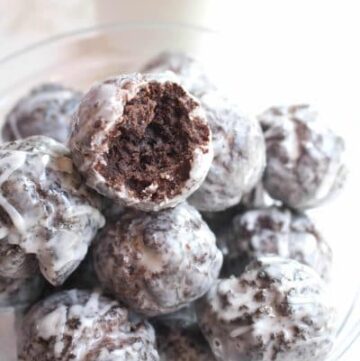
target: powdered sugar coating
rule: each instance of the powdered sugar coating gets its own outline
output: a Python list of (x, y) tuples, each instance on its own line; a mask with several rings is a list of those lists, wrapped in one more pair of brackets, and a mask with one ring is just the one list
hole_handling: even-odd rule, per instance
[(214, 159), (207, 176), (205, 180), (200, 187), (191, 197), (189, 201), (193, 205), (198, 209), (202, 211), (221, 211), (231, 207), (239, 203), (243, 194), (247, 193), (257, 184), (261, 177), (265, 166), (265, 144), (263, 134), (258, 121), (243, 115), (238, 106), (223, 96), (218, 92), (210, 92), (200, 98), (201, 103), (205, 111), (212, 132), (212, 136), (214, 151)]
[(234, 217), (226, 239), (230, 252), (230, 258), (234, 258), (232, 262), (235, 265), (237, 256), (248, 261), (267, 254), (272, 254), (287, 258), (294, 259), (313, 268), (323, 279), (328, 280), (330, 276), (330, 271), (332, 263), (332, 252), (330, 247), (323, 238), (315, 225), (308, 216), (299, 212), (293, 212), (289, 209), (272, 206), (268, 208), (247, 211)]
[(155, 347), (155, 336), (154, 331), (150, 324), (129, 313), (126, 308), (122, 307), (116, 302), (102, 296), (99, 293), (75, 290), (71, 290), (55, 294), (35, 305), (26, 316), (24, 322), (20, 360), (25, 361), (147, 361), (158, 361), (159, 357)]
[(6, 117), (2, 133), (4, 141), (11, 141), (24, 138), (35, 135), (43, 135), (48, 136), (62, 143), (66, 144), (70, 133), (71, 125), (71, 118), (79, 103), (82, 95), (80, 92), (70, 89), (58, 84), (49, 83), (37, 87), (31, 90), (29, 94), (19, 100), (14, 107)]
[(197, 211), (185, 203), (174, 208), (156, 213), (128, 212), (123, 215), (117, 223), (108, 225), (97, 239), (94, 251), (95, 269), (102, 284), (120, 300), (136, 311), (149, 316), (154, 316), (176, 311), (204, 294), (216, 280), (222, 264), (222, 253), (216, 248), (215, 237)]
[[(213, 155), (210, 132), (206, 142), (193, 150), (191, 166), (188, 178), (184, 184), (180, 193), (160, 201), (153, 201), (153, 195), (158, 189), (158, 183), (152, 181), (143, 192), (141, 200), (124, 181), (115, 188), (97, 169), (99, 164), (105, 167), (109, 166), (104, 156), (109, 150), (108, 137), (123, 120), (124, 108), (128, 102), (135, 98), (137, 94), (151, 83), (164, 84), (177, 84), (177, 79), (174, 74), (168, 73), (162, 74), (150, 74), (146, 75), (136, 74), (123, 75), (109, 79), (93, 86), (83, 99), (74, 118), (74, 125), (70, 141), (70, 145), (75, 163), (84, 175), (89, 186), (105, 196), (116, 201), (123, 206), (129, 206), (148, 211), (156, 211), (166, 208), (173, 207), (183, 201), (198, 188), (209, 170)], [(190, 122), (198, 122), (207, 127), (206, 118), (200, 106), (196, 105), (194, 109), (188, 114)], [(190, 100), (194, 105), (199, 103), (188, 93), (182, 89), (179, 101), (184, 103)]]
[(216, 361), (206, 341), (201, 334), (197, 327), (194, 328), (187, 328), (181, 329), (171, 328), (157, 329), (157, 341), (160, 358), (161, 361)]
[(343, 139), (324, 126), (317, 118), (317, 113), (309, 105), (297, 105), (288, 107), (275, 107), (271, 108), (259, 116), (264, 132), (267, 151), (267, 165), (264, 178), (264, 184), (266, 189), (273, 198), (278, 199), (289, 206), (298, 209), (310, 208), (321, 204), (333, 196), (342, 188), (346, 175), (346, 169), (344, 163), (344, 143)]
[(104, 218), (97, 209), (100, 205), (98, 197), (84, 186), (80, 177), (74, 168), (69, 151), (66, 147), (50, 138), (42, 136), (34, 136), (26, 139), (2, 144), (0, 148), (0, 175), (1, 243), (11, 247), (15, 247), (16, 252), (10, 253), (4, 252), (0, 261), (2, 265), (7, 264), (5, 276), (26, 277), (26, 272), (29, 268), (28, 262), (32, 263), (36, 259), (45, 278), (54, 285), (60, 285), (78, 265), (85, 256), (89, 245), (96, 233), (104, 224)]
[(197, 305), (197, 313), (200, 326), (218, 361), (235, 361), (244, 359), (250, 361), (286, 361), (323, 361), (331, 349), (334, 337), (334, 321), (335, 313), (327, 294), (325, 284), (312, 269), (295, 261), (278, 257), (264, 257), (251, 263), (240, 277), (219, 280)]
[(44, 279), (39, 275), (35, 275), (34, 277), (21, 279), (8, 279), (0, 277), (0, 307), (17, 306), (26, 306), (36, 301), (40, 296), (44, 288)]
[(180, 84), (191, 93), (198, 97), (206, 93), (211, 90), (217, 89), (210, 79), (203, 66), (199, 61), (184, 53), (178, 52), (163, 52), (152, 59), (143, 67), (142, 71), (146, 73), (160, 73), (166, 71), (171, 71), (179, 77)]

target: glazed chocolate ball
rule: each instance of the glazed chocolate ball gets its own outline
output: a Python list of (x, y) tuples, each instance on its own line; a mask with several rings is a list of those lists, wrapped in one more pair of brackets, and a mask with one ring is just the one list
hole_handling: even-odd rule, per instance
[(163, 52), (151, 60), (143, 67), (142, 72), (147, 73), (161, 73), (167, 71), (171, 71), (179, 77), (180, 84), (191, 93), (197, 97), (201, 96), (209, 91), (217, 89), (211, 81), (203, 66), (199, 61), (184, 53), (178, 52)]
[(117, 298), (136, 311), (149, 316), (153, 316), (173, 312), (185, 306), (205, 293), (217, 278), (222, 264), (222, 254), (216, 247), (214, 236), (197, 211), (185, 203), (171, 209), (156, 213), (132, 212), (125, 213), (116, 224), (109, 224), (97, 239), (94, 251), (94, 257), (95, 269), (101, 283)]
[(37, 87), (31, 90), (29, 94), (19, 100), (7, 116), (5, 122), (2, 132), (3, 141), (11, 141), (24, 138), (35, 135), (43, 135), (51, 137), (60, 142), (65, 144), (69, 137), (71, 126), (71, 117), (79, 104), (82, 94), (78, 92), (58, 84), (53, 84), (49, 83)]
[(0, 252), (0, 277), (26, 277), (25, 271), (31, 269), (35, 259), (46, 279), (54, 285), (62, 284), (78, 265), (85, 256), (89, 245), (96, 233), (104, 224), (104, 218), (96, 207), (100, 207), (100, 200), (83, 185), (80, 177), (74, 168), (69, 151), (66, 147), (50, 138), (42, 136), (36, 136), (0, 145), (0, 175), (1, 241), (2, 247), (10, 249), (10, 252), (4, 251)]
[(209, 346), (198, 328), (187, 328), (183, 329), (169, 328), (164, 328), (160, 330), (157, 328), (157, 341), (160, 358), (163, 361), (216, 361)]
[(129, 206), (147, 211), (156, 211), (174, 206), (183, 201), (198, 188), (209, 170), (213, 155), (211, 137), (211, 133), (204, 114), (198, 102), (176, 82), (171, 74), (144, 75), (137, 74), (118, 76), (93, 86), (83, 99), (74, 118), (74, 125), (70, 141), (70, 145), (75, 163), (83, 174), (89, 185), (100, 193), (124, 206)]
[(129, 313), (126, 308), (96, 292), (72, 290), (55, 294), (35, 305), (24, 318), (22, 341), (20, 356), (20, 361), (108, 361), (112, 360), (121, 361), (158, 361), (159, 357), (155, 347), (155, 335), (152, 326), (148, 323)]
[(324, 126), (317, 118), (317, 114), (309, 105), (298, 105), (287, 107), (272, 107), (259, 117), (265, 136), (267, 152), (267, 165), (264, 177), (264, 185), (270, 196), (295, 209), (303, 209), (318, 206), (333, 196), (342, 188), (346, 175), (346, 169), (344, 165), (344, 144), (343, 139)]
[(329, 279), (332, 262), (332, 252), (330, 247), (323, 238), (313, 222), (305, 214), (297, 212), (293, 212), (288, 209), (275, 206), (263, 209), (247, 211), (234, 217), (226, 236), (230, 257), (233, 258), (232, 263), (237, 263), (237, 258), (244, 260), (243, 266), (251, 260), (264, 255), (269, 254), (277, 255), (286, 258), (292, 258), (313, 268), (325, 280)]
[(241, 113), (236, 104), (234, 104), (217, 92), (213, 92), (201, 97), (201, 103), (205, 111), (212, 133), (212, 137), (214, 152), (214, 159), (208, 174), (205, 180), (200, 187), (190, 198), (189, 202), (199, 210), (204, 211), (221, 211), (231, 207), (239, 203), (242, 195), (248, 192), (257, 184), (261, 177), (265, 166), (265, 146), (263, 134), (257, 120), (246, 117)]
[(25, 306), (30, 304), (36, 301), (41, 295), (44, 288), (44, 279), (39, 275), (30, 278), (22, 279), (14, 279), (4, 278), (0, 277), (0, 307), (11, 307), (24, 305)]
[(256, 361), (310, 361), (323, 361), (331, 349), (334, 337), (334, 319), (335, 313), (325, 289), (325, 284), (313, 269), (294, 260), (277, 257), (264, 257), (251, 263), (240, 277), (219, 280), (203, 298), (196, 305), (197, 314), (200, 326), (211, 347), (218, 361), (235, 361), (239, 360)]

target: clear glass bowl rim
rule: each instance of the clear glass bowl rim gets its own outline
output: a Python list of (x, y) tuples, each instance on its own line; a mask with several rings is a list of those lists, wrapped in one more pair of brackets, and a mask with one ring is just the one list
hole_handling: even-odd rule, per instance
[(25, 54), (33, 52), (45, 47), (50, 44), (68, 40), (70, 38), (74, 38), (80, 36), (90, 35), (93, 33), (112, 31), (120, 31), (136, 29), (143, 29), (150, 28), (165, 29), (172, 28), (173, 30), (178, 29), (186, 29), (215, 35), (222, 33), (219, 31), (208, 27), (182, 22), (154, 22), (144, 21), (138, 22), (131, 21), (127, 22), (118, 22), (106, 23), (94, 26), (86, 27), (65, 32), (54, 35), (33, 43), (23, 48), (18, 49), (3, 57), (0, 57), (0, 67)]

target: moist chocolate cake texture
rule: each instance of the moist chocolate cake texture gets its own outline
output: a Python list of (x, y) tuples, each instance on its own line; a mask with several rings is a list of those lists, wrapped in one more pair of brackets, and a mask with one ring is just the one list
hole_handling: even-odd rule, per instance
[(209, 170), (213, 155), (210, 129), (199, 103), (175, 81), (174, 75), (168, 74), (147, 75), (131, 74), (110, 79), (94, 86), (83, 98), (74, 119), (74, 125), (70, 141), (70, 146), (76, 164), (84, 176), (89, 186), (105, 196), (116, 201), (121, 205), (134, 207), (147, 211), (155, 211), (174, 206), (183, 201), (198, 188)]

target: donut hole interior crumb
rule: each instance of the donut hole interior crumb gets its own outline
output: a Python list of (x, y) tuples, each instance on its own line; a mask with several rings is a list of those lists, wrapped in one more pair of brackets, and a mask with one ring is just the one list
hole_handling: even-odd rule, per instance
[(189, 179), (193, 158), (194, 149), (208, 142), (209, 130), (197, 117), (190, 118), (189, 114), (198, 105), (179, 85), (169, 82), (164, 83), (150, 82), (139, 90), (136, 96), (129, 101), (125, 105), (121, 124), (118, 124), (109, 137), (109, 151), (103, 156), (107, 165), (101, 165), (99, 170), (113, 188), (120, 188), (122, 183), (140, 199), (148, 198), (157, 201), (180, 194), (184, 184)]

